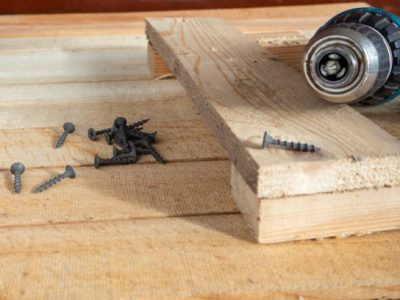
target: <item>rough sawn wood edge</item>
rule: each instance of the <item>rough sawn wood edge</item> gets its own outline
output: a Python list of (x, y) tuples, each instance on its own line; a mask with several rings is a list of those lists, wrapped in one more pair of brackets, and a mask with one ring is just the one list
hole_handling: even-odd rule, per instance
[(400, 203), (399, 199), (400, 187), (373, 189), (367, 189), (356, 191), (340, 193), (325, 193), (277, 199), (266, 199), (258, 198), (254, 192), (250, 189), (236, 167), (232, 163), (231, 168), (231, 186), (234, 199), (252, 231), (257, 243), (274, 243), (287, 241), (333, 237), (345, 237), (355, 235), (363, 235), (381, 231), (400, 229)]

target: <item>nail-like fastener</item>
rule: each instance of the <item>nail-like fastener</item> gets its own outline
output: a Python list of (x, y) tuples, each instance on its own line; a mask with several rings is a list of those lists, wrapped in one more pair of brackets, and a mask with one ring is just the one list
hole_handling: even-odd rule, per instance
[(63, 133), (58, 140), (55, 147), (58, 148), (60, 148), (64, 143), (68, 135), (69, 134), (74, 132), (75, 130), (75, 125), (69, 122), (68, 122), (64, 124), (63, 129), (64, 127), (64, 131)]
[(111, 132), (111, 128), (108, 128), (96, 131), (95, 129), (91, 128), (89, 128), (88, 131), (88, 136), (90, 140), (95, 141), (98, 135), (106, 134)]
[(20, 193), (21, 189), (21, 184), (22, 186), (21, 179), (21, 175), (24, 173), (25, 169), (25, 165), (19, 162), (15, 162), (17, 163), (12, 164), (10, 168), (11, 173), (14, 175), (14, 192), (16, 193)]
[(281, 141), (280, 139), (275, 139), (269, 135), (268, 135), (267, 131), (265, 131), (262, 144), (261, 147), (264, 148), (268, 147), (268, 145), (272, 145), (277, 146), (284, 149), (289, 150), (304, 152), (315, 152), (320, 151), (320, 148), (315, 146), (311, 144), (296, 142)]
[[(96, 140), (97, 136), (105, 134), (108, 134), (112, 132), (112, 128), (107, 128), (100, 130), (96, 130), (92, 128), (89, 128), (88, 131), (88, 135), (89, 139), (93, 141)], [(127, 130), (130, 131), (139, 131), (143, 129), (141, 126), (148, 122), (151, 119), (144, 119), (132, 124), (132, 125), (127, 126)]]
[(39, 187), (35, 190), (35, 193), (39, 193), (44, 191), (66, 178), (75, 178), (76, 176), (76, 174), (73, 168), (73, 167), (68, 165), (65, 169), (65, 172), (57, 176), (46, 182)]
[(95, 156), (95, 160), (94, 162), (95, 168), (98, 168), (102, 166), (119, 165), (124, 165), (136, 163), (137, 159), (133, 157), (119, 157), (121, 156), (114, 157), (107, 159), (102, 159), (97, 155)]
[(145, 154), (149, 154), (153, 156), (156, 160), (158, 162), (162, 164), (164, 164), (166, 163), (164, 159), (162, 157), (152, 145), (153, 141), (151, 136), (146, 136), (139, 141), (138, 145), (139, 147), (138, 152)]

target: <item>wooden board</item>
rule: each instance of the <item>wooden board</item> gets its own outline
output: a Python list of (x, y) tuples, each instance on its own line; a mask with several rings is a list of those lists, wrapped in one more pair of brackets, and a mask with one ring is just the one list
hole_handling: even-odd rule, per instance
[[(303, 195), (316, 195), (313, 199), (327, 198), (324, 193), (349, 192), (362, 189), (368, 189), (362, 196), (367, 199), (374, 199), (369, 195), (376, 188), (399, 185), (400, 143), (396, 139), (346, 105), (336, 106), (323, 102), (312, 93), (300, 75), (285, 64), (277, 61), (251, 40), (222, 20), (202, 18), (186, 18), (182, 19), (148, 19), (147, 24), (147, 34), (152, 45), (157, 49), (188, 93), (212, 130), (228, 153), (243, 180), (251, 188), (258, 206), (259, 199), (287, 198)], [(338, 231), (353, 233), (358, 230), (367, 232), (400, 227), (400, 221), (395, 217), (389, 219), (387, 213), (374, 214), (374, 222), (361, 222), (361, 214), (351, 208), (352, 216), (343, 213), (342, 206), (335, 206), (335, 197), (344, 198), (343, 194), (339, 194), (329, 201), (332, 205), (326, 207), (337, 221), (349, 225), (337, 230), (326, 221), (324, 236), (337, 235)], [(278, 236), (276, 230), (282, 222), (275, 221), (277, 226), (265, 225), (263, 214), (267, 220), (270, 213), (267, 207), (263, 212), (262, 207), (253, 214), (256, 237), (259, 242), (270, 242), (317, 237), (315, 231), (304, 234), (296, 222), (292, 222), (292, 232), (299, 230), (298, 234)], [(307, 154), (276, 149), (261, 149), (262, 134), (266, 129), (271, 135), (284, 140), (314, 143), (323, 150), (315, 154)], [(389, 189), (391, 200), (386, 208), (389, 213), (393, 210), (399, 212), (398, 191)], [(241, 207), (252, 206), (253, 199), (238, 200), (237, 198), (246, 198), (247, 193), (234, 193)], [(298, 209), (305, 213), (304, 218), (314, 209), (311, 205), (299, 204)], [(362, 223), (354, 227), (346, 221), (350, 218)], [(376, 208), (377, 203), (370, 206), (366, 203), (371, 212)], [(284, 211), (286, 201), (282, 200), (281, 204)], [(263, 238), (264, 234), (275, 238)], [(357, 198), (350, 196), (351, 202)], [(298, 216), (296, 220), (304, 220)]]
[[(144, 164), (123, 168), (109, 168), (98, 171), (76, 163), (78, 178), (60, 183), (57, 187), (39, 196), (29, 192), (48, 177), (62, 170), (63, 160), (52, 159), (55, 166), (50, 166), (47, 156), (58, 154), (40, 140), (33, 139), (29, 149), (45, 149), (47, 155), (41, 157), (42, 168), (28, 168), (23, 178), (24, 189), (20, 196), (11, 195), (11, 175), (3, 168), (0, 175), (0, 299), (259, 299), (400, 299), (399, 248), (399, 231), (345, 239), (330, 239), (261, 246), (254, 243), (250, 233), (230, 194), (230, 164), (216, 139), (211, 135), (177, 80), (152, 81), (141, 77), (139, 81), (85, 81), (85, 77), (69, 82), (40, 82), (40, 74), (27, 74), (36, 84), (0, 84), (0, 134), (27, 131), (50, 140), (43, 132), (51, 131), (55, 138), (65, 120), (74, 119), (79, 128), (73, 148), (67, 141), (66, 147), (73, 151), (78, 147), (95, 146), (83, 136), (87, 125), (102, 126), (110, 123), (113, 117), (126, 109), (133, 120), (150, 115), (153, 121), (148, 125), (158, 129), (163, 138), (160, 145), (176, 138), (162, 129), (163, 124), (174, 124), (174, 129), (189, 128), (192, 121), (197, 124), (187, 145), (189, 152), (179, 151), (175, 152), (176, 162), (165, 165)], [(0, 16), (0, 35), (13, 37), (0, 44), (2, 49), (9, 46), (7, 51), (60, 52), (73, 55), (73, 49), (85, 49), (91, 53), (136, 47), (133, 41), (119, 38), (132, 32), (143, 34), (144, 27), (141, 23), (146, 14), (109, 14), (108, 15)], [(251, 10), (191, 11), (191, 15), (214, 15), (245, 20), (257, 32), (258, 19), (268, 17), (272, 26), (266, 29), (277, 32), (262, 34), (264, 38), (278, 41), (303, 28), (305, 19), (312, 16), (322, 21), (340, 10), (360, 5), (351, 3), (337, 6), (314, 6), (305, 8), (263, 8)], [(370, 118), (385, 124), (399, 138), (398, 109), (390, 108), (367, 112)], [(28, 164), (32, 158), (26, 152), (16, 155), (9, 150), (1, 160), (21, 159)], [(10, 133), (6, 145), (15, 150), (21, 138)], [(76, 65), (78, 74), (88, 74), (88, 64)], [(207, 144), (210, 148), (196, 151), (196, 147)], [(291, 53), (281, 47), (282, 55)], [(122, 54), (116, 60), (127, 61)], [(145, 46), (140, 51), (145, 55), (147, 50)], [(162, 152), (173, 153), (166, 147)]]

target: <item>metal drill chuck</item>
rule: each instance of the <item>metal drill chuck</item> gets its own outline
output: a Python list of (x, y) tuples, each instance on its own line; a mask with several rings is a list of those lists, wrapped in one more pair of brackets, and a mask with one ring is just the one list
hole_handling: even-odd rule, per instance
[(306, 47), (303, 66), (304, 74), (309, 84), (324, 100), (335, 103), (357, 103), (361, 105), (375, 105), (382, 104), (395, 98), (400, 95), (400, 18), (378, 8), (360, 8), (346, 11), (334, 17), (325, 25), (319, 29)]

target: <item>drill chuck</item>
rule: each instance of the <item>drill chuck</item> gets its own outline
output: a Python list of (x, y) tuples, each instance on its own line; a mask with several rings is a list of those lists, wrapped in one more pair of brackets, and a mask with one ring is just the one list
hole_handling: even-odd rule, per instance
[(362, 105), (375, 105), (382, 104), (395, 98), (400, 95), (400, 18), (377, 8), (360, 8), (346, 11), (332, 18), (328, 23), (321, 27), (307, 45), (304, 58), (303, 68), (304, 74), (309, 84), (324, 100), (335, 103), (356, 103)]

